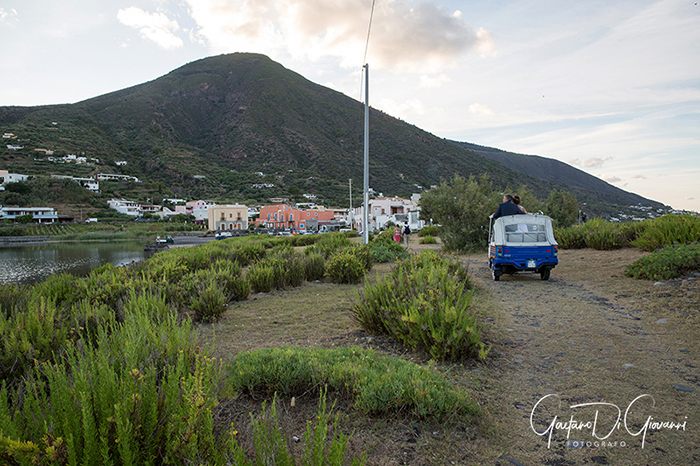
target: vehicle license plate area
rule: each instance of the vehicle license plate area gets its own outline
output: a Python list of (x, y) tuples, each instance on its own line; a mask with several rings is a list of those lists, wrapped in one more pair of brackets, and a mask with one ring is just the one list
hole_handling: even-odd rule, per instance
[(535, 268), (536, 266), (536, 260), (532, 259), (528, 260), (527, 261), (527, 267), (530, 268)]

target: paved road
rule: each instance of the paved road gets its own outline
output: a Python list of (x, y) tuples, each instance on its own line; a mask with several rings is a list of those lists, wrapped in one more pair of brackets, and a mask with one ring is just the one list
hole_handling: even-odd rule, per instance
[(215, 239), (213, 236), (204, 237), (202, 236), (173, 236), (174, 244), (170, 247), (180, 247), (193, 246), (197, 245), (204, 244)]

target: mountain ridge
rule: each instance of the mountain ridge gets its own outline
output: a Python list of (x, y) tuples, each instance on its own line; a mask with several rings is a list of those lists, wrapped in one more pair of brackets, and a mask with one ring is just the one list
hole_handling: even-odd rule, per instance
[[(341, 93), (312, 82), (263, 55), (237, 53), (205, 58), (189, 63), (151, 81), (72, 104), (31, 107), (0, 107), (0, 123), (5, 131), (26, 131), (33, 143), (48, 146), (59, 152), (83, 152), (102, 159), (110, 166), (117, 160), (129, 161), (126, 167), (109, 167), (115, 171), (145, 179), (173, 195), (242, 201), (311, 192), (333, 205), (347, 205), (348, 179), (362, 180), (364, 105)], [(455, 176), (486, 175), (496, 188), (516, 189), (523, 184), (544, 200), (552, 188), (567, 189), (602, 213), (640, 202), (658, 208), (664, 205), (627, 192), (561, 162), (545, 164), (550, 170), (555, 167), (563, 179), (554, 179), (525, 156), (441, 138), (375, 109), (370, 110), (370, 186), (378, 192), (405, 196)], [(267, 189), (250, 188), (259, 178), (258, 172), (265, 173), (261, 178), (276, 187)], [(25, 169), (34, 170), (60, 168), (26, 162)], [(354, 198), (360, 198), (359, 183), (355, 183)], [(129, 186), (118, 186), (120, 192), (129, 192)]]

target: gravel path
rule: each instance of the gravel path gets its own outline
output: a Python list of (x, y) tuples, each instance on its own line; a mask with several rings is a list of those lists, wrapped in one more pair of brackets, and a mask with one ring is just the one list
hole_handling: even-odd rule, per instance
[(503, 276), (499, 282), (492, 281), (485, 257), (470, 255), (467, 259), (474, 281), (491, 295), (494, 305), (487, 336), (494, 344), (489, 362), (479, 369), (488, 385), (480, 392), (494, 430), (495, 464), (553, 465), (604, 464), (676, 464), (681, 465), (700, 464), (700, 410), (698, 404), (700, 385), (698, 330), (698, 310), (700, 306), (700, 278), (691, 277), (664, 284), (625, 278), (624, 267), (643, 255), (636, 249), (603, 252), (584, 250), (561, 251), (559, 266), (553, 270), (550, 281), (541, 281), (538, 275)]

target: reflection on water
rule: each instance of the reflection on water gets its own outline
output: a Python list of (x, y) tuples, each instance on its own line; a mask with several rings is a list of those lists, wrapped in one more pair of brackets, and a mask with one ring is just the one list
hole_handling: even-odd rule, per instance
[(0, 247), (0, 284), (6, 283), (29, 284), (44, 280), (51, 275), (65, 272), (81, 276), (87, 275), (91, 270), (105, 263), (110, 263), (119, 266), (144, 259), (144, 243), (132, 242), (118, 242), (116, 243), (55, 243), (21, 246)]

